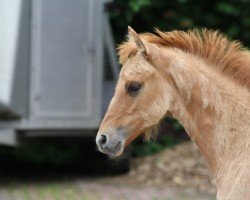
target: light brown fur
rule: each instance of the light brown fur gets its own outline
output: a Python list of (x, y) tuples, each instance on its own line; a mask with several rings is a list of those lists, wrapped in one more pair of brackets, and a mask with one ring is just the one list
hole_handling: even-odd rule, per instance
[[(126, 146), (141, 133), (146, 130), (148, 138), (151, 130), (168, 112), (182, 124), (191, 138), (197, 145), (208, 162), (217, 181), (218, 193), (217, 200), (245, 200), (250, 199), (250, 86), (250, 56), (238, 42), (231, 42), (217, 32), (205, 30), (185, 32), (177, 31), (164, 33), (157, 30), (157, 35), (147, 33), (137, 36), (134, 32), (128, 41), (119, 46), (120, 61), (123, 65), (115, 93), (109, 108), (100, 128), (100, 132), (108, 131), (112, 127), (130, 127), (130, 133), (126, 140)], [(131, 81), (143, 82), (143, 87), (138, 97), (131, 97), (127, 95), (124, 88)]]
[[(182, 31), (162, 32), (157, 29), (156, 30), (157, 35), (149, 33), (140, 34), (141, 38), (149, 42), (154, 44), (159, 45), (181, 49), (181, 50), (203, 59), (205, 61), (212, 67), (241, 84), (246, 86), (250, 89), (250, 80), (249, 76), (250, 72), (249, 61), (250, 63), (250, 53), (246, 52), (240, 43), (235, 41), (233, 42), (229, 41), (225, 36), (218, 31), (212, 31), (205, 29), (201, 31), (197, 30), (194, 30), (186, 32)], [(118, 53), (120, 58), (120, 62), (123, 64), (127, 58), (137, 52), (137, 48), (135, 43), (131, 40), (125, 42), (118, 47)]]

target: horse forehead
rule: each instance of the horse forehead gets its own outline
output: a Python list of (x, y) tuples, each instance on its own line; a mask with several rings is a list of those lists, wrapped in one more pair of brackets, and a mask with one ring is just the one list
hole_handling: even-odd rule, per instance
[(152, 69), (150, 65), (145, 61), (138, 61), (134, 62), (129, 62), (124, 65), (121, 72), (121, 75), (126, 77), (135, 75), (139, 75), (141, 74), (145, 75), (149, 74), (148, 75), (152, 73)]

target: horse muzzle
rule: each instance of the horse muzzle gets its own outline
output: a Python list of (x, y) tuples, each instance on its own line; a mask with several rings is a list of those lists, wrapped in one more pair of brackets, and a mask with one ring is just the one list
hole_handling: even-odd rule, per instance
[(99, 151), (100, 151), (113, 157), (121, 155), (123, 152), (125, 144), (125, 137), (126, 133), (125, 129), (121, 128), (117, 129), (113, 129), (110, 131), (103, 132), (103, 133), (99, 131), (96, 138), (96, 143), (98, 147)]

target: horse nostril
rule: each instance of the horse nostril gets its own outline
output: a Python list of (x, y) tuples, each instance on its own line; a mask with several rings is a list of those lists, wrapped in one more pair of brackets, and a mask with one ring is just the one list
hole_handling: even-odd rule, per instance
[(101, 135), (99, 140), (99, 144), (102, 146), (104, 146), (106, 144), (107, 140), (107, 136), (105, 135)]

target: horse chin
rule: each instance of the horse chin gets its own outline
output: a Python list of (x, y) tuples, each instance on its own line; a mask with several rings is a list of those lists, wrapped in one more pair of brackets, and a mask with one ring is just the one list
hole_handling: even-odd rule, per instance
[(99, 149), (102, 153), (106, 154), (112, 158), (113, 158), (121, 156), (124, 150), (125, 146), (124, 147), (124, 143), (123, 141), (119, 141), (121, 142), (117, 142), (119, 143), (113, 148), (100, 149), (99, 147)]
[(115, 158), (120, 157), (123, 153), (124, 148), (119, 151), (114, 153), (108, 154), (111, 158)]

